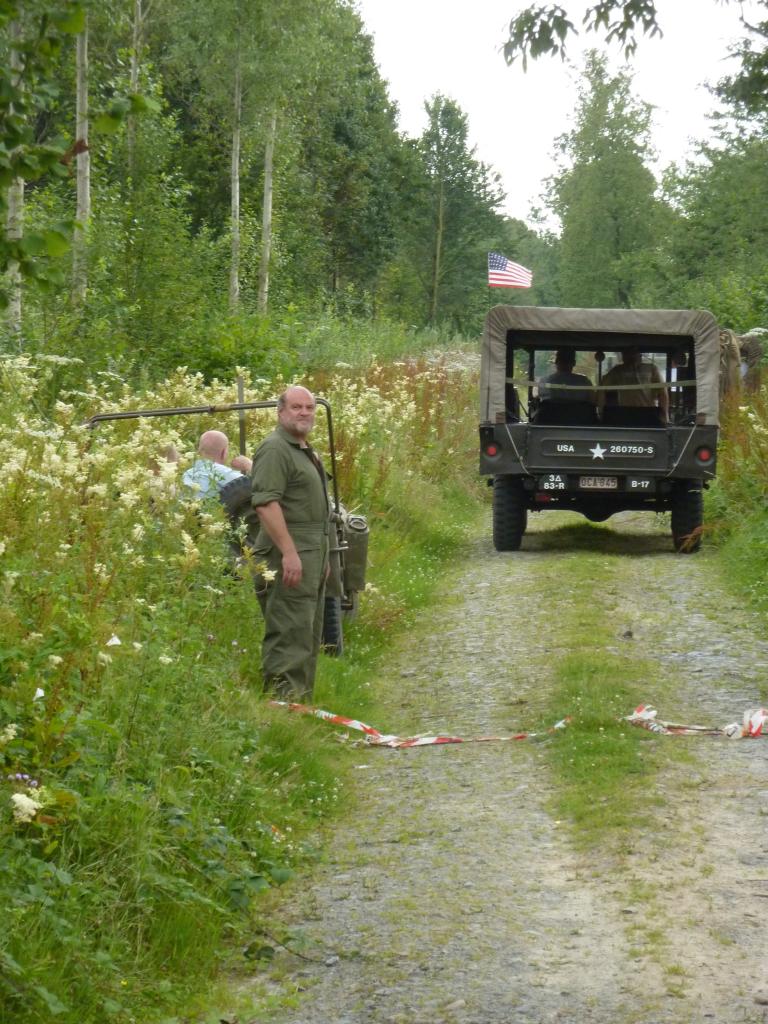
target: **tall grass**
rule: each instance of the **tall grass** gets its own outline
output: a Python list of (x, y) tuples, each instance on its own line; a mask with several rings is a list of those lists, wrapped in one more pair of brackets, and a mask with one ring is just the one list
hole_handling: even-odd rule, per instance
[[(62, 360), (18, 358), (0, 360), (3, 387), (0, 518), (0, 893), (5, 918), (0, 933), (0, 1020), (20, 1024), (152, 1020), (172, 1012), (213, 979), (223, 960), (252, 936), (262, 897), (315, 855), (315, 827), (341, 805), (348, 756), (326, 726), (267, 707), (261, 695), (259, 672), (260, 618), (250, 582), (226, 570), (223, 514), (217, 505), (192, 504), (180, 493), (178, 468), (157, 458), (172, 443), (189, 463), (200, 431), (218, 425), (237, 437), (237, 418), (212, 414), (189, 420), (118, 421), (91, 431), (81, 425), (85, 415), (110, 408), (222, 404), (235, 400), (234, 384), (183, 372), (139, 393), (115, 378), (102, 377), (54, 397)], [(371, 522), (370, 592), (365, 595), (343, 659), (322, 659), (317, 702), (359, 716), (376, 705), (368, 684), (372, 663), (419, 603), (427, 600), (441, 561), (461, 542), (462, 526), (474, 513), (474, 378), (443, 363), (407, 360), (397, 367), (371, 362), (364, 370), (336, 369), (305, 380), (332, 403), (340, 451), (337, 471), (344, 502), (367, 513)], [(251, 380), (246, 374), (246, 398), (273, 397), (286, 381)], [(272, 426), (273, 413), (248, 418), (249, 447)]]
[(282, 325), (280, 330), (290, 332), (289, 350), (296, 354), (299, 365), (319, 369), (341, 366), (356, 367), (388, 364), (400, 359), (409, 359), (435, 352), (465, 351), (468, 347), (467, 339), (459, 335), (446, 333), (446, 328), (405, 327), (400, 323), (383, 319), (369, 320), (341, 319), (327, 315), (307, 321), (291, 320)]
[(762, 612), (768, 612), (768, 394), (764, 386), (757, 394), (739, 396), (728, 403), (722, 411), (721, 438), (717, 480), (706, 495), (707, 523), (715, 540), (720, 544), (725, 573), (730, 583), (746, 594)]

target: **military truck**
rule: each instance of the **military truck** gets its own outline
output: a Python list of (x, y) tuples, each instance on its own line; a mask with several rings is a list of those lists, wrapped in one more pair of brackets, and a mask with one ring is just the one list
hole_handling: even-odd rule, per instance
[[(480, 470), (493, 488), (493, 542), (497, 551), (519, 550), (530, 512), (570, 509), (598, 523), (623, 510), (670, 511), (673, 545), (678, 552), (688, 553), (699, 549), (703, 522), (702, 491), (715, 476), (718, 433), (720, 346), (718, 326), (710, 312), (698, 310), (636, 310), (499, 306), (488, 311), (481, 350)], [(555, 369), (551, 362), (556, 351), (571, 353), (577, 370), (593, 383), (587, 395), (583, 386), (539, 383)], [(620, 385), (610, 370), (630, 359), (647, 369), (619, 374)]]

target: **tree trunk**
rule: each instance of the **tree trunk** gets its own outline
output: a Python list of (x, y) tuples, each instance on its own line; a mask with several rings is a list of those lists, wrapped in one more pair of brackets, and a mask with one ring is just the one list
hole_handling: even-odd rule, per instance
[(439, 288), (444, 227), (444, 191), (442, 181), (439, 186), (435, 246), (433, 262), (433, 276), (430, 315), (430, 321), (433, 325), (437, 319)]
[[(130, 91), (132, 95), (138, 94), (139, 87), (140, 56), (143, 38), (144, 16), (142, 0), (134, 0), (134, 7), (132, 33), (132, 46), (130, 66)], [(127, 149), (129, 188), (135, 191), (136, 175), (136, 115), (132, 113), (128, 115), (127, 128)]]
[(77, 194), (76, 223), (73, 240), (73, 283), (72, 294), (74, 303), (79, 306), (85, 302), (88, 283), (87, 246), (87, 233), (91, 212), (90, 183), (90, 155), (88, 147), (88, 32), (87, 27), (77, 36), (76, 69), (76, 138), (79, 150), (76, 160)]
[(240, 288), (239, 274), (240, 256), (240, 164), (242, 101), (242, 82), (239, 61), (235, 71), (233, 106), (233, 119), (231, 165), (231, 255), (229, 297), (229, 306), (232, 313), (236, 312), (239, 304)]
[[(7, 320), (9, 329), (15, 337), (20, 348), (22, 347), (21, 335), (22, 307), (22, 280), (18, 263), (14, 260), (9, 263), (8, 278), (9, 304), (7, 310)], [(12, 242), (21, 239), (23, 232), (24, 194), (24, 179), (16, 178), (9, 187), (8, 191), (6, 229), (7, 239)]]
[(264, 179), (261, 254), (259, 273), (258, 294), (258, 309), (260, 313), (266, 314), (268, 306), (269, 276), (272, 242), (272, 216), (274, 155), (277, 125), (277, 113), (275, 108), (272, 114), (268, 130), (264, 164)]
[[(11, 261), (8, 270), (8, 280), (9, 302), (6, 315), (9, 329), (16, 341), (19, 348), (23, 347), (22, 336), (22, 279), (17, 261)], [(18, 176), (9, 184), (7, 198), (6, 233), (9, 242), (20, 241), (23, 233), (24, 194), (24, 179)], [(15, 47), (11, 49), (10, 64), (13, 83), (17, 86), (23, 71), (23, 58)], [(21, 21), (13, 21), (9, 26), (9, 38), (12, 42), (21, 39)]]

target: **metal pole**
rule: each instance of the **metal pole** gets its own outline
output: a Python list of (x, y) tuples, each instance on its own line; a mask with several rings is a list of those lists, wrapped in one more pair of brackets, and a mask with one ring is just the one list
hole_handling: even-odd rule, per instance
[[(246, 426), (245, 411), (243, 407), (238, 410), (239, 428), (239, 451), (241, 455), (246, 455)], [(238, 404), (242, 405), (244, 402), (244, 381), (242, 375), (238, 375), (237, 380), (237, 388)]]

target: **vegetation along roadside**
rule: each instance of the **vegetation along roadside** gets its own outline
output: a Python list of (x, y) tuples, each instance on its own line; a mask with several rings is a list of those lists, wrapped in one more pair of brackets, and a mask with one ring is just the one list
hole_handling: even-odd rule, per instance
[[(3, 798), (0, 884), (6, 924), (0, 938), (0, 1020), (17, 1023), (58, 1021), (148, 1021), (167, 1014), (211, 982), (221, 964), (252, 930), (261, 894), (281, 883), (316, 854), (315, 831), (321, 820), (341, 810), (346, 755), (326, 726), (264, 706), (258, 679), (259, 620), (249, 582), (224, 570), (225, 524), (221, 508), (192, 506), (179, 495), (177, 467), (157, 457), (172, 443), (190, 460), (199, 431), (216, 424), (236, 437), (236, 418), (117, 422), (91, 432), (80, 425), (87, 414), (108, 408), (214, 404), (232, 400), (233, 385), (180, 372), (144, 393), (86, 383), (44, 412), (46, 389), (62, 361), (11, 356), (0, 364), (7, 401), (2, 409), (4, 490), (0, 504), (0, 555), (3, 647), (0, 668), (0, 755)], [(367, 688), (370, 666), (430, 592), (441, 569), (461, 543), (464, 526), (476, 513), (472, 412), (476, 383), (467, 368), (422, 360), (324, 374), (311, 383), (334, 407), (341, 493), (348, 507), (365, 511), (372, 524), (369, 581), (343, 660), (324, 659), (317, 690), (317, 703), (343, 714), (374, 715), (376, 697)], [(246, 399), (271, 398), (284, 382), (246, 381)], [(271, 425), (270, 413), (248, 425), (251, 444)]]

